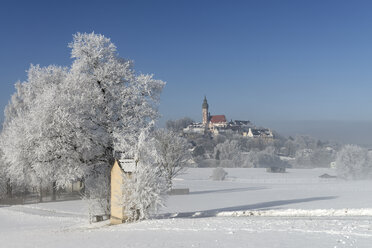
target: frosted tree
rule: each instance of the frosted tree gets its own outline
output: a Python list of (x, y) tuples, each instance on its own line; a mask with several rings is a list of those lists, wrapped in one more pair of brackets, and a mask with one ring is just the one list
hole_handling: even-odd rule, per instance
[(7, 165), (7, 174), (14, 184), (28, 186), (38, 186), (41, 193), (41, 188), (46, 186), (55, 180), (55, 176), (60, 168), (54, 162), (56, 158), (55, 144), (57, 137), (51, 131), (56, 130), (54, 124), (56, 109), (56, 105), (53, 101), (57, 92), (56, 89), (62, 82), (66, 73), (65, 69), (59, 67), (53, 66), (42, 68), (38, 66), (31, 66), (28, 72), (28, 78), (26, 82), (16, 84), (17, 91), (12, 97), (11, 101), (8, 105), (5, 112), (6, 117), (2, 134), (2, 141), (1, 145), (4, 153), (4, 159)]
[[(157, 107), (161, 91), (164, 85), (162, 81), (153, 79), (151, 75), (136, 75), (132, 66), (132, 62), (118, 57), (115, 46), (111, 43), (109, 39), (101, 35), (91, 34), (78, 34), (74, 38), (74, 42), (70, 44), (72, 51), (72, 56), (75, 60), (71, 68), (71, 72), (67, 79), (66, 90), (69, 94), (71, 108), (70, 113), (74, 113), (73, 122), (87, 138), (78, 146), (87, 147), (82, 160), (89, 166), (86, 183), (88, 194), (96, 195), (93, 191), (101, 184), (107, 184), (110, 168), (114, 162), (114, 158), (124, 156), (131, 157), (135, 156), (135, 150), (141, 130), (149, 125), (150, 121), (158, 117)], [(106, 179), (102, 175), (106, 175)]]
[(124, 191), (123, 204), (125, 208), (126, 214), (129, 217), (128, 222), (149, 218), (150, 214), (155, 212), (160, 206), (164, 206), (164, 202), (168, 185), (167, 181), (168, 176), (160, 164), (155, 162), (160, 160), (156, 145), (157, 141), (154, 137), (149, 135), (149, 128), (147, 128), (142, 131), (137, 145), (135, 158), (137, 162), (136, 171), (131, 175), (124, 174), (124, 183), (123, 187)]
[[(13, 96), (7, 108), (1, 146), (4, 152), (5, 161), (9, 164), (9, 173), (13, 181), (27, 185), (33, 185), (53, 182), (56, 187), (63, 187), (68, 183), (77, 179), (84, 179), (88, 196), (98, 197), (96, 193), (101, 192), (99, 188), (104, 184), (108, 187), (109, 170), (115, 158), (124, 153), (128, 156), (134, 156), (136, 144), (141, 130), (149, 125), (150, 121), (156, 119), (158, 115), (157, 107), (161, 91), (164, 85), (162, 81), (153, 79), (151, 75), (135, 74), (131, 61), (121, 58), (117, 55), (116, 48), (109, 38), (96, 34), (78, 34), (74, 35), (74, 41), (69, 45), (72, 49), (71, 56), (74, 60), (71, 68), (63, 68), (52, 66), (41, 68), (37, 66), (31, 66), (27, 82), (15, 84), (17, 91)], [(108, 195), (105, 193), (99, 197), (108, 200)]]
[(214, 154), (216, 159), (221, 161), (223, 163), (219, 165), (221, 165), (225, 167), (233, 167), (237, 166), (241, 164), (241, 150), (238, 141), (234, 140), (227, 140), (224, 142), (216, 145), (215, 149), (214, 150)]
[(32, 98), (28, 90), (29, 86), (28, 84), (22, 84), (18, 81), (15, 85), (16, 89), (16, 93), (12, 97), (5, 110), (5, 118), (1, 135), (0, 143), (3, 154), (3, 159), (4, 163), (8, 163), (8, 167), (6, 168), (6, 172), (15, 183), (24, 184), (30, 181), (34, 174), (28, 164), (27, 156), (23, 156), (23, 151), (27, 151), (27, 148), (22, 139), (22, 135), (26, 134), (26, 126), (28, 106)]
[(27, 127), (30, 131), (26, 135), (30, 143), (29, 154), (28, 156), (31, 160), (31, 166), (38, 178), (40, 178), (43, 184), (48, 184), (52, 186), (54, 199), (57, 187), (64, 187), (71, 182), (83, 177), (84, 173), (83, 167), (77, 162), (80, 157), (81, 150), (76, 143), (79, 132), (75, 127), (70, 124), (69, 115), (64, 107), (68, 102), (62, 98), (61, 89), (67, 74), (66, 69), (51, 66), (44, 68), (37, 68), (37, 82), (42, 85), (43, 92), (34, 99), (33, 104), (30, 110), (29, 122), (27, 123)]
[(185, 138), (181, 137), (176, 133), (172, 131), (168, 131), (164, 129), (159, 129), (154, 132), (155, 144), (157, 154), (158, 152), (157, 161), (160, 167), (164, 172), (166, 176), (169, 189), (173, 188), (172, 187), (172, 179), (180, 173), (185, 170), (188, 162), (191, 158), (191, 153), (189, 150), (189, 143)]
[(337, 173), (340, 178), (349, 179), (365, 179), (371, 176), (372, 170), (371, 155), (368, 154), (368, 150), (355, 145), (346, 145), (337, 153), (336, 160), (336, 167)]
[(121, 58), (116, 53), (116, 48), (108, 39), (101, 35), (91, 34), (76, 34), (74, 38), (74, 42), (70, 44), (72, 51), (72, 56), (75, 60), (71, 68), (71, 72), (67, 80), (66, 90), (70, 99), (71, 111), (74, 115), (76, 124), (90, 137), (91, 144), (86, 146), (97, 149), (85, 158), (95, 167), (93, 171), (100, 170), (101, 164), (112, 164), (115, 152), (133, 153), (132, 148), (136, 145), (141, 128), (146, 127), (150, 121), (158, 117), (157, 106), (160, 94), (164, 85), (162, 81), (153, 79), (151, 75), (136, 75), (132, 66), (132, 62)]

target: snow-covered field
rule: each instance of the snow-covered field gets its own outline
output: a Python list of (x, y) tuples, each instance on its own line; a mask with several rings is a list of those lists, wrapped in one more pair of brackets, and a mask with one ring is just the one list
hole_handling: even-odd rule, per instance
[(174, 182), (176, 187), (190, 189), (190, 195), (169, 196), (166, 206), (153, 219), (136, 223), (111, 226), (106, 222), (89, 224), (86, 214), (86, 207), (82, 201), (71, 201), (15, 206), (0, 206), (0, 247), (372, 247), (372, 181), (344, 181), (336, 179), (322, 179), (318, 177), (325, 173), (335, 175), (333, 169), (305, 169), (301, 170), (289, 169), (287, 173), (281, 174), (266, 173), (264, 169), (226, 169), (229, 174), (226, 181), (212, 181), (209, 177), (213, 169), (189, 169), (186, 173), (178, 177)]

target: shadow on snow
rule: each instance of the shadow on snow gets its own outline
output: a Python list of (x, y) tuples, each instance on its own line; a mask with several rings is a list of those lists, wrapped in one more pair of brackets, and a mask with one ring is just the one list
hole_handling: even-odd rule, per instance
[(188, 194), (193, 195), (201, 194), (218, 193), (227, 193), (240, 192), (256, 190), (268, 189), (265, 187), (248, 187), (244, 188), (235, 188), (227, 189), (215, 190), (197, 191), (191, 192)]
[(271, 208), (283, 205), (293, 204), (307, 202), (315, 201), (330, 200), (337, 198), (337, 196), (327, 196), (323, 197), (317, 197), (305, 198), (285, 200), (273, 201), (259, 203), (247, 205), (243, 205), (232, 207), (221, 208), (217, 209), (213, 209), (202, 211), (191, 212), (175, 213), (168, 213), (156, 216), (155, 219), (176, 218), (199, 218), (214, 217), (218, 214), (222, 212), (244, 211), (249, 210), (256, 210), (263, 209), (267, 210)]

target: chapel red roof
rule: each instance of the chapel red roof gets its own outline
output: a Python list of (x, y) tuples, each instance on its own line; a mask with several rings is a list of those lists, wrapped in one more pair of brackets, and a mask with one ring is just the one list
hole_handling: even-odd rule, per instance
[(210, 121), (213, 123), (221, 123), (226, 122), (226, 118), (225, 115), (212, 115)]

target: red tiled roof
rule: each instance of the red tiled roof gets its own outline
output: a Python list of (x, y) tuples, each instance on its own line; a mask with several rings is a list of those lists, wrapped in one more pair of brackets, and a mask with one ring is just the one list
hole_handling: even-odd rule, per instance
[(226, 118), (225, 115), (214, 115), (213, 117), (212, 115), (210, 121), (213, 123), (219, 123), (226, 122)]

